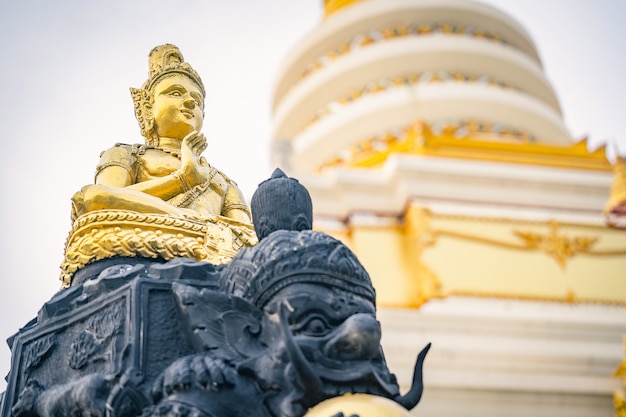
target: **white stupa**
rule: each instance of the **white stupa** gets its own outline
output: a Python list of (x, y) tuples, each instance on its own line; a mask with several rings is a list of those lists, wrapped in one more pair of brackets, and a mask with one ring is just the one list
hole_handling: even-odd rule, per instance
[(372, 276), (376, 288), (385, 349), (390, 367), (408, 385), (415, 353), (428, 341), (434, 342), (425, 369), (426, 392), (414, 415), (435, 416), (613, 416), (612, 396), (620, 382), (611, 376), (624, 356), (622, 338), (626, 328), (623, 305), (626, 295), (626, 232), (607, 225), (606, 215), (626, 200), (623, 164), (611, 165), (602, 149), (588, 151), (585, 139), (573, 138), (564, 124), (557, 96), (544, 74), (540, 58), (529, 34), (511, 17), (485, 4), (464, 0), (326, 0), (326, 18), (290, 51), (277, 77), (274, 99), (273, 162), (307, 186), (313, 198), (316, 228), (342, 239), (355, 251)]

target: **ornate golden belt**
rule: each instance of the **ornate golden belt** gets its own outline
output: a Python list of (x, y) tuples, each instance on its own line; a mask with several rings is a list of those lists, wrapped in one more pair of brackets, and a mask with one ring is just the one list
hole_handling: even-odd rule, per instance
[(144, 214), (132, 211), (116, 210), (103, 210), (85, 214), (77, 218), (73, 225), (65, 245), (64, 260), (61, 266), (62, 272), (60, 277), (63, 289), (69, 287), (75, 272), (93, 262), (118, 256), (170, 260), (175, 258), (186, 257), (215, 264), (228, 263), (237, 252), (245, 246), (253, 246), (258, 242), (252, 224), (243, 223), (221, 216), (216, 216), (202, 220), (188, 219), (159, 214)]

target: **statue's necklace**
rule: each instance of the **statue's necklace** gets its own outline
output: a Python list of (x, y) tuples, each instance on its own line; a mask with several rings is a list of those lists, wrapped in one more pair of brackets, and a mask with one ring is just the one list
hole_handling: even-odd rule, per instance
[(158, 147), (154, 147), (154, 149), (160, 150), (175, 157), (179, 159), (181, 159), (181, 155), (179, 150), (168, 149), (168, 148), (157, 146)]

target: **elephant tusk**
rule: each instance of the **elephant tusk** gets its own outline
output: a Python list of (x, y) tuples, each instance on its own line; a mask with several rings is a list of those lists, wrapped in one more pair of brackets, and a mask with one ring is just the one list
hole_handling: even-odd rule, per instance
[(411, 388), (405, 395), (396, 397), (395, 401), (408, 410), (410, 410), (418, 404), (421, 398), (423, 390), (423, 363), (432, 343), (428, 343), (418, 355), (414, 369), (413, 379)]

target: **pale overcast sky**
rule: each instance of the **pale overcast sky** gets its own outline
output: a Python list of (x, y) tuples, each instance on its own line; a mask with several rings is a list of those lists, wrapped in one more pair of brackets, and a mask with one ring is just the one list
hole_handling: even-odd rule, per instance
[[(147, 77), (147, 52), (160, 43), (178, 44), (185, 57), (202, 76), (208, 92), (204, 133), (209, 138), (208, 160), (237, 181), (248, 198), (269, 172), (270, 100), (278, 68), (292, 46), (319, 23), (322, 15), (322, 0), (216, 0), (151, 1), (6, 0), (0, 2), (0, 42), (2, 46), (0, 107), (5, 128), (2, 141), (2, 188), (4, 195), (1, 216), (3, 274), (0, 295), (0, 375), (5, 375), (10, 366), (9, 351), (3, 341), (33, 317), (59, 287), (58, 277), (65, 239), (70, 227), (70, 196), (92, 180), (99, 153), (117, 142), (142, 142), (127, 87), (139, 87)], [(624, 126), (626, 103), (625, 0), (493, 0), (488, 1), (518, 20), (536, 42), (547, 74), (559, 97), (567, 125), (576, 139), (588, 134), (593, 147), (607, 140), (619, 142), (622, 153), (626, 153), (626, 130)]]

